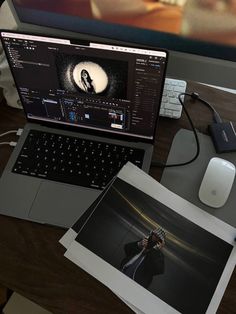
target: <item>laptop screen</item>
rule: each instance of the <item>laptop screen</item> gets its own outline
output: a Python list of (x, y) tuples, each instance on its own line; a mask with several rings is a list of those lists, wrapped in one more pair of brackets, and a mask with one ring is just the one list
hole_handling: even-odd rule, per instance
[(116, 45), (57, 38), (8, 32), (1, 32), (1, 36), (5, 50), (27, 117), (31, 120), (43, 122), (53, 122), (58, 124), (119, 134), (153, 140), (160, 106), (164, 82), (167, 59), (167, 52), (160, 50), (143, 49)]

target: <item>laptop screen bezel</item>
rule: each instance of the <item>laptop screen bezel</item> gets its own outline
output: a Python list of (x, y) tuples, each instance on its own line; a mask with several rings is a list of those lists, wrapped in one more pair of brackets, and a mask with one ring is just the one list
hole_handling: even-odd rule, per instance
[(69, 125), (41, 119), (34, 118), (30, 118), (27, 113), (25, 109), (24, 102), (19, 91), (19, 88), (9, 59), (7, 54), (5, 54), (19, 95), (27, 121), (31, 123), (35, 123), (52, 128), (67, 130), (75, 132), (93, 135), (110, 138), (121, 140), (136, 142), (142, 142), (147, 143), (154, 144), (156, 136), (156, 131), (158, 123), (159, 118), (159, 114), (164, 85), (169, 54), (167, 50), (165, 49), (147, 46), (137, 46), (137, 44), (127, 43), (107, 42), (103, 39), (98, 38), (90, 40), (81, 39), (75, 35), (76, 36), (68, 36), (66, 37), (49, 34), (46, 35), (39, 32), (30, 32), (14, 30), (0, 29), (0, 36), (2, 45), (5, 52), (5, 43), (3, 38), (2, 33), (6, 33), (33, 36), (39, 36), (47, 38), (54, 38), (64, 40), (68, 40), (72, 41), (76, 44), (81, 45), (87, 45), (90, 43), (95, 43), (100, 44), (122, 46), (126, 47), (133, 48), (147, 49), (153, 51), (164, 52), (166, 55), (166, 61), (163, 70), (163, 79), (161, 85), (161, 90), (157, 113), (155, 124), (153, 131), (153, 138), (147, 138), (140, 136), (135, 136), (113, 132), (110, 132), (106, 130), (91, 129), (77, 125)]

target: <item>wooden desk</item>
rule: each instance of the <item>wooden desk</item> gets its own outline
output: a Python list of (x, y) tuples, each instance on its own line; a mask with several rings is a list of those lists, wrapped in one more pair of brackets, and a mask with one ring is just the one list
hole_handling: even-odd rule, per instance
[[(85, 272), (63, 257), (64, 250), (58, 241), (65, 231), (60, 228), (41, 225), (0, 215), (0, 284), (10, 288), (37, 303), (56, 314), (99, 313), (104, 314), (109, 313), (132, 313), (130, 309), (123, 303), (109, 290)], [(194, 83), (188, 82), (188, 91), (198, 91), (202, 97), (211, 102), (220, 113), (223, 119), (229, 119), (236, 124), (236, 95), (234, 95)], [(165, 160), (167, 156), (173, 138), (177, 130), (182, 127), (190, 128), (184, 114), (180, 120), (174, 120), (161, 118), (157, 132), (157, 137), (154, 155), (154, 159)], [(25, 122), (23, 112), (0, 104), (0, 133), (23, 126)], [(231, 314), (236, 313), (236, 271), (234, 271), (217, 313), (222, 314)], [(188, 102), (189, 111), (197, 127), (201, 132), (205, 132), (207, 125), (213, 120), (210, 110), (199, 103), (193, 104)], [(10, 155), (12, 148), (8, 147), (0, 147), (0, 171), (1, 173)], [(161, 176), (161, 170), (153, 167), (150, 172), (152, 176), (159, 180)], [(14, 190), (11, 195), (14, 197)]]

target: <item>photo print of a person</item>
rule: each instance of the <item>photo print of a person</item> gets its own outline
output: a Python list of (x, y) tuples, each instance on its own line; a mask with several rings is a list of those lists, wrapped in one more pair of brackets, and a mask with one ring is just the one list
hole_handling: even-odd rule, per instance
[(151, 283), (154, 276), (159, 275), (164, 273), (165, 267), (165, 259), (162, 250), (165, 244), (166, 234), (164, 230), (160, 226), (156, 229), (151, 231), (148, 237), (146, 237), (138, 241), (127, 243), (124, 247), (125, 252), (126, 256), (123, 260), (121, 264), (121, 271), (129, 277), (134, 280), (145, 288), (148, 288)]
[(95, 93), (95, 90), (93, 81), (90, 76), (87, 70), (83, 69), (82, 68), (81, 75), (81, 82), (85, 92), (90, 93)]

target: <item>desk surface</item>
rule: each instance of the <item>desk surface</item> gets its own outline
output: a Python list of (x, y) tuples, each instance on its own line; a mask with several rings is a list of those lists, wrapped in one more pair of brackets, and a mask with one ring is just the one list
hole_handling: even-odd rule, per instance
[[(68, 260), (63, 256), (64, 250), (58, 241), (65, 231), (60, 228), (47, 226), (0, 215), (0, 283), (39, 304), (54, 313), (68, 314), (83, 313), (132, 313), (130, 309), (123, 303), (108, 289), (99, 282)], [(188, 81), (187, 91), (198, 91), (202, 97), (212, 103), (219, 112), (224, 120), (232, 120), (236, 127), (236, 95), (214, 89), (210, 87)], [(158, 127), (153, 159), (166, 160), (173, 137), (180, 128), (190, 128), (187, 119), (184, 114), (180, 120), (176, 120), (161, 118)], [(0, 107), (0, 133), (23, 126), (25, 122), (24, 113), (20, 110), (11, 108), (2, 103)], [(205, 134), (207, 125), (212, 121), (212, 115), (209, 109), (198, 103), (194, 104), (187, 100), (189, 111), (199, 131)], [(222, 314), (236, 313), (236, 271), (234, 271), (217, 313)], [(0, 175), (13, 149), (9, 147), (2, 146), (0, 150)], [(162, 171), (156, 168), (151, 168), (150, 173), (155, 179), (160, 180)]]

